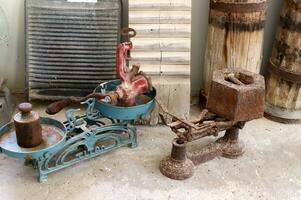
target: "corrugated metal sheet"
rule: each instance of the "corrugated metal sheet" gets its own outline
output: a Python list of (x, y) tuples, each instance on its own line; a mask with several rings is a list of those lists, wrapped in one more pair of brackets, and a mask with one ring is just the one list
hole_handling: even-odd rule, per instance
[(27, 88), (30, 99), (56, 99), (71, 95), (84, 95), (90, 92), (101, 82), (117, 78), (115, 77), (115, 66), (116, 48), (119, 42), (119, 32), (121, 21), (121, 0), (100, 0), (96, 3), (88, 3), (68, 2), (65, 0), (26, 0), (26, 45), (27, 53), (26, 57), (27, 61)]
[(136, 29), (137, 33), (136, 37), (131, 39), (134, 43), (134, 48), (131, 54), (132, 58), (133, 58), (131, 63), (140, 62), (142, 70), (149, 74), (160, 75), (190, 75), (191, 24), (191, 0), (143, 0), (129, 0), (129, 26)]

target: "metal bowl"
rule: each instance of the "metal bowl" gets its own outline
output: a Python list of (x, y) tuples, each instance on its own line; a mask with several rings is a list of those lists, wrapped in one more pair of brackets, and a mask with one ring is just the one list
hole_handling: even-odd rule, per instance
[(39, 146), (32, 148), (26, 148), (20, 147), (17, 143), (16, 135), (15, 130), (14, 123), (12, 122), (0, 128), (0, 151), (5, 154), (12, 157), (19, 158), (32, 159), (36, 159), (46, 155), (44, 153), (53, 153), (64, 145), (66, 136), (66, 129), (64, 125), (60, 122), (54, 119), (41, 117), (40, 120), (41, 120), (42, 132), (43, 142)]
[[(114, 106), (110, 104), (100, 101), (96, 101), (95, 104), (95, 108), (101, 112), (105, 117), (114, 118), (112, 119), (135, 121), (137, 120), (146, 118), (146, 116), (150, 114), (155, 105), (156, 89), (154, 88), (148, 93), (146, 93), (142, 95), (137, 98), (138, 106), (126, 107)], [(120, 80), (114, 80), (99, 85), (95, 90), (95, 92), (108, 93), (106, 92), (114, 91), (119, 84), (120, 86)]]

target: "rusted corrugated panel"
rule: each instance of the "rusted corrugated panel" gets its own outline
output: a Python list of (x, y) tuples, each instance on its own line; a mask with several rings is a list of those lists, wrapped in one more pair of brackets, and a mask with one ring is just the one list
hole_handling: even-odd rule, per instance
[(138, 0), (129, 0), (129, 26), (133, 28), (137, 31), (136, 37), (132, 39), (135, 47), (131, 55), (133, 58), (131, 63), (140, 62), (142, 70), (151, 74), (184, 75), (190, 75), (191, 24), (191, 0), (146, 0), (142, 1)]
[(26, 21), (27, 79), (29, 98), (34, 99), (56, 99), (71, 95), (84, 95), (92, 91), (100, 82), (115, 79), (115, 66), (116, 48), (119, 42), (119, 37), (121, 6), (120, 0), (100, 0), (96, 3), (86, 3), (70, 2), (63, 0), (26, 0)]

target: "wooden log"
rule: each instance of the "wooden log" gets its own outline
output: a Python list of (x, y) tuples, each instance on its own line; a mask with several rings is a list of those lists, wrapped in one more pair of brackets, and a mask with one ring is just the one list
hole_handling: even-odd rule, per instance
[(281, 12), (280, 22), (269, 66), (269, 72), (266, 83), (267, 87), (266, 96), (266, 116), (276, 121), (286, 123), (294, 123), (301, 122), (301, 0), (285, 0), (283, 8)]
[(209, 24), (207, 42), (207, 47), (205, 57), (203, 87), (205, 96), (207, 96), (210, 88), (213, 72), (218, 69), (228, 68), (230, 67), (241, 68), (255, 73), (259, 73), (262, 59), (262, 52), (264, 28), (266, 16), (266, 11), (267, 5), (266, 0), (210, 0), (210, 7)]

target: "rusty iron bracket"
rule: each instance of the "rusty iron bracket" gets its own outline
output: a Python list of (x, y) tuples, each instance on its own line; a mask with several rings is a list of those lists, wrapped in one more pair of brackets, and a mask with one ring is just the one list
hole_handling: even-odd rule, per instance
[[(190, 122), (175, 115), (169, 112), (165, 106), (161, 103), (161, 101), (156, 98), (156, 101), (161, 109), (162, 109), (164, 113), (170, 115), (173, 119), (177, 120), (177, 123), (181, 122), (179, 123), (183, 124), (182, 123), (187, 126), (195, 129), (199, 129), (201, 128), (195, 125), (195, 124)], [(164, 119), (163, 121), (165, 121)]]

